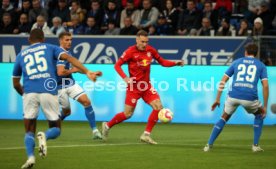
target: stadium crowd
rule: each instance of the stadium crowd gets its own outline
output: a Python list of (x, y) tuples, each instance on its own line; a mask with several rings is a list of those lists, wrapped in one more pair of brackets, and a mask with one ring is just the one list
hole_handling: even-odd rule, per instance
[(272, 35), (276, 34), (276, 2), (271, 0), (195, 0), (94, 0), (88, 1), (66, 0), (2, 0), (0, 14), (1, 21), (0, 34), (28, 34), (33, 28), (41, 28), (46, 35), (57, 35), (66, 30), (76, 35), (135, 35), (137, 31), (142, 29), (147, 31), (151, 35), (168, 35), (191, 36), (227, 36)]

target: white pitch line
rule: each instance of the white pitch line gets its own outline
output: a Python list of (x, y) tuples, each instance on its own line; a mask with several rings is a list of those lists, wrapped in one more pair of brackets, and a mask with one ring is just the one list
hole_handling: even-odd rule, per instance
[[(125, 143), (123, 144), (95, 144), (97, 145), (93, 144), (89, 144), (75, 145), (60, 145), (46, 146), (49, 148), (67, 148), (82, 147), (96, 147), (111, 146), (120, 146), (135, 145), (141, 145), (144, 143)], [(0, 148), (0, 150), (16, 150), (25, 149), (25, 147), (7, 147), (3, 148)], [(38, 148), (37, 146), (36, 148)]]
[[(132, 143), (114, 144), (108, 144), (104, 143), (106, 144), (92, 144), (74, 145), (58, 145), (48, 146), (48, 148), (67, 148), (84, 147), (96, 147), (113, 146), (120, 146), (137, 145), (148, 145), (144, 143)], [(160, 143), (157, 145), (166, 145), (183, 146), (204, 146), (204, 144), (190, 144), (168, 143)], [(219, 147), (238, 147), (253, 146), (251, 145), (239, 145), (235, 144), (231, 145), (227, 144), (217, 144), (214, 146)], [(0, 152), (2, 150), (16, 150), (25, 149), (25, 147), (6, 147), (4, 148), (0, 148)], [(275, 147), (276, 149), (276, 145), (261, 145), (264, 147)]]

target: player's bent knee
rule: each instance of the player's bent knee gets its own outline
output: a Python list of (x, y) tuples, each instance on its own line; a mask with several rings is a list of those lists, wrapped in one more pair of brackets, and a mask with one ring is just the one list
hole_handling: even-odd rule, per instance
[(124, 112), (125, 115), (128, 120), (129, 117), (130, 119), (133, 114), (133, 112)]
[(87, 100), (83, 100), (82, 103), (83, 106), (86, 107), (90, 106), (91, 104), (90, 100), (86, 99)]
[(230, 119), (231, 115), (228, 114), (224, 112), (222, 116), (220, 117), (226, 122)]

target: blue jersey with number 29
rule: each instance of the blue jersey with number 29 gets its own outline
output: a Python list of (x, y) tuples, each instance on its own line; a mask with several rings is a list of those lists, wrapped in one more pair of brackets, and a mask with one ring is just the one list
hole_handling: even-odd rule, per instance
[(233, 76), (233, 80), (232, 85), (229, 91), (228, 95), (233, 98), (251, 101), (257, 100), (258, 98), (258, 92), (257, 88), (259, 79), (263, 80), (267, 79), (267, 71), (265, 66), (262, 62), (257, 59), (253, 57), (249, 56), (250, 57), (245, 57), (238, 59), (232, 63), (232, 64), (225, 73), (228, 77), (229, 77)]
[(57, 88), (56, 83), (57, 73), (56, 64), (58, 59), (61, 54), (66, 52), (58, 46), (45, 43), (36, 43), (23, 50), (17, 55), (15, 65), (14, 63), (13, 77), (21, 77), (23, 74), (23, 85), (24, 93), (50, 93), (56, 95), (57, 93)]

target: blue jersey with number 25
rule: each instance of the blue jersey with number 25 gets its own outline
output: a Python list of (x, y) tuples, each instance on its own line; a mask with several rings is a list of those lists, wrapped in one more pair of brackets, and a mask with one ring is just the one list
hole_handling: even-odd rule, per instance
[(36, 43), (23, 50), (17, 55), (15, 65), (14, 63), (13, 77), (21, 77), (23, 74), (23, 85), (24, 93), (46, 93), (57, 94), (56, 83), (57, 73), (56, 64), (58, 59), (61, 54), (65, 52), (64, 50), (57, 46), (45, 43)]
[(250, 57), (245, 57), (238, 59), (232, 63), (232, 64), (225, 73), (228, 77), (229, 77), (233, 76), (233, 80), (232, 85), (229, 91), (228, 95), (233, 98), (251, 101), (257, 100), (258, 98), (258, 92), (257, 87), (259, 79), (263, 80), (267, 79), (267, 71), (265, 66), (262, 62), (257, 59), (253, 57), (249, 56)]

